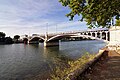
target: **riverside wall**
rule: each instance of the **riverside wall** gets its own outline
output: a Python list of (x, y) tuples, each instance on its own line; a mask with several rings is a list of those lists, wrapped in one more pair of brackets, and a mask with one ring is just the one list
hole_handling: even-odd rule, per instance
[[(70, 80), (77, 80), (78, 78), (81, 79), (87, 71), (88, 73), (90, 69), (100, 60), (104, 57), (104, 58), (108, 56), (108, 50), (104, 49), (100, 49), (98, 53), (98, 54), (95, 55), (94, 59), (91, 60), (82, 67), (82, 70), (81, 68), (67, 75), (69, 76), (66, 76), (70, 78)], [(64, 80), (64, 79), (63, 78), (63, 80)]]

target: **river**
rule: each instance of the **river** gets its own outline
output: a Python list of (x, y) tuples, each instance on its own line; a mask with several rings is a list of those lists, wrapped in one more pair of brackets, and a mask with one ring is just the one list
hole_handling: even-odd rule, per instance
[(46, 79), (51, 72), (54, 67), (54, 65), (62, 65), (63, 62), (67, 60), (75, 60), (81, 57), (81, 55), (85, 53), (85, 52), (89, 52), (89, 53), (93, 54), (98, 52), (100, 48), (103, 48), (106, 44), (106, 43), (99, 41), (95, 40), (91, 41), (93, 40), (89, 41), (74, 41), (64, 42), (60, 42), (60, 46), (55, 47), (51, 47), (45, 48), (41, 42), (39, 45), (30, 45), (20, 44), (4, 45), (0, 45), (0, 80), (19, 80), (28, 79), (28, 80), (33, 78), (36, 77), (40, 78), (40, 80), (42, 80)]

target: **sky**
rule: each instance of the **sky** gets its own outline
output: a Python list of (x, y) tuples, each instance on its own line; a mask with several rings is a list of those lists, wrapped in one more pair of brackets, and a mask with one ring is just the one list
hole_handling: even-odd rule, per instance
[(47, 30), (48, 34), (49, 33), (63, 32), (72, 31), (84, 30), (87, 29), (86, 22), (81, 22), (77, 20), (79, 20), (78, 17), (74, 17), (76, 18), (72, 21), (69, 21), (69, 17), (68, 19), (65, 15), (70, 12), (70, 9), (67, 7), (63, 7), (59, 1), (57, 0), (0, 0), (0, 32), (2, 32), (6, 33), (7, 36), (9, 36), (13, 37), (15, 35), (22, 35), (26, 34), (30, 35), (35, 34), (45, 34)]

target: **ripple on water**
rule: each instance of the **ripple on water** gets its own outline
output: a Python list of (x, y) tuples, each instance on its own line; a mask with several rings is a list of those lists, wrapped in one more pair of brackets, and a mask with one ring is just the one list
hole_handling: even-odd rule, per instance
[(6, 80), (13, 79), (11, 80), (18, 79), (22, 80), (24, 78), (28, 78), (28, 80), (31, 78), (38, 77), (42, 79), (42, 80), (46, 78), (50, 73), (52, 69), (53, 67), (54, 69), (54, 65), (61, 65), (68, 60), (74, 60), (78, 58), (84, 53), (87, 51), (88, 52), (93, 53), (97, 53), (97, 51), (101, 48), (105, 46), (105, 43), (99, 41), (93, 40), (95, 41), (76, 41), (64, 42), (60, 42), (60, 46), (58, 47), (53, 47), (45, 48), (44, 49), (43, 44), (37, 45), (26, 45), (22, 44), (4, 45), (0, 45), (0, 80)]

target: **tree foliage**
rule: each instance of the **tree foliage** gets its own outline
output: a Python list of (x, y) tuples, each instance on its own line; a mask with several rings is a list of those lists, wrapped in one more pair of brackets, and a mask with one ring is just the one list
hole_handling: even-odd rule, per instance
[(120, 19), (118, 20), (116, 20), (116, 25), (115, 23), (116, 26), (120, 26)]
[(19, 35), (15, 35), (14, 38), (15, 39), (17, 40), (21, 37)]
[(76, 15), (80, 16), (80, 21), (81, 21), (85, 20), (87, 23), (88, 26), (89, 24), (89, 28), (96, 27), (96, 26), (99, 27), (99, 26), (106, 27), (110, 26), (111, 22), (111, 21), (113, 18), (114, 16), (117, 20), (118, 19), (120, 18), (120, 0), (59, 0), (62, 4), (63, 6), (67, 6), (71, 9), (70, 14), (69, 12), (66, 16), (70, 18), (70, 20), (73, 20), (74, 16)]
[(6, 34), (2, 32), (0, 32), (0, 38), (5, 38)]
[(5, 39), (5, 43), (8, 44), (12, 44), (13, 42), (12, 38), (10, 37), (6, 37)]
[(6, 37), (5, 38), (6, 34), (2, 32), (0, 32), (0, 44), (12, 44), (13, 42), (12, 38), (10, 37)]

